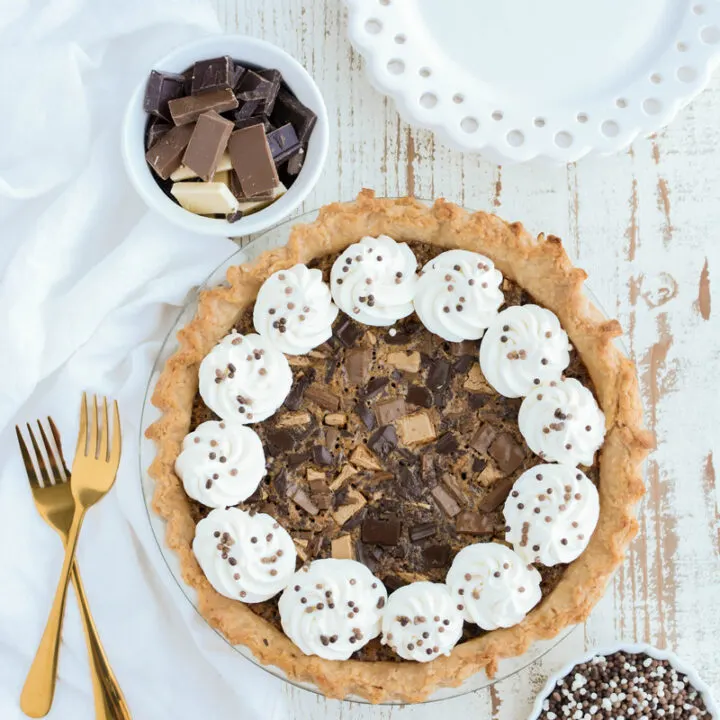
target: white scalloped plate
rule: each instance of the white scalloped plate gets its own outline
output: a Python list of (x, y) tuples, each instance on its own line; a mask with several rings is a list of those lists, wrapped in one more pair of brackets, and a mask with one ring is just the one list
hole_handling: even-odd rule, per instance
[(519, 162), (541, 157), (560, 162), (572, 162), (589, 153), (611, 154), (629, 145), (637, 136), (650, 134), (663, 126), (704, 87), (720, 57), (720, 0), (346, 0), (349, 10), (349, 36), (354, 47), (363, 55), (371, 84), (395, 100), (399, 113), (407, 122), (433, 130), (444, 142), (466, 151), (480, 151), (496, 162)]

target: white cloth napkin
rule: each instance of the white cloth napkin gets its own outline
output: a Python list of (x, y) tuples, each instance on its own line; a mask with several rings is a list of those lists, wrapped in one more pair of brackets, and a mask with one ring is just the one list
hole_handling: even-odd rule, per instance
[[(96, 623), (135, 720), (214, 718), (285, 718), (278, 681), (237, 654), (203, 622), (169, 576), (149, 527), (139, 481), (138, 439), (141, 404), (154, 358), (188, 291), (236, 248), (228, 239), (192, 236), (148, 212), (127, 181), (120, 155), (120, 123), (128, 96), (156, 57), (192, 37), (218, 30), (217, 21), (206, 0), (2, 0), (0, 7), (0, 66), (3, 76), (0, 131), (0, 719), (23, 718), (18, 703), (22, 683), (44, 627), (62, 560), (61, 542), (36, 514), (17, 448), (13, 425), (52, 414), (62, 433), (68, 460), (73, 454), (80, 394), (84, 389), (118, 398), (123, 420), (123, 458), (115, 490), (88, 514), (77, 555)], [(85, 646), (72, 590), (65, 619), (57, 693), (50, 717), (77, 720), (94, 717)]]

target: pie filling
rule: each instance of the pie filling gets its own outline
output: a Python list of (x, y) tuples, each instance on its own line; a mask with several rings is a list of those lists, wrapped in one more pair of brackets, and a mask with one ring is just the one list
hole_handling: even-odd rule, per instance
[[(455, 556), (468, 545), (508, 540), (504, 507), (516, 479), (543, 461), (531, 452), (517, 425), (522, 398), (503, 397), (489, 385), (478, 364), (480, 341), (448, 342), (430, 332), (414, 313), (388, 327), (372, 327), (340, 312), (332, 326), (332, 337), (304, 355), (287, 355), (292, 372), (292, 388), (278, 411), (251, 426), (263, 443), (267, 473), (254, 492), (236, 507), (270, 516), (292, 537), (297, 553), (297, 567), (325, 557), (358, 560), (392, 593), (403, 586), (424, 581), (443, 583)], [(351, 655), (358, 660), (400, 660), (397, 654), (376, 637)], [(567, 567), (562, 562), (548, 567), (536, 561), (543, 599), (556, 585)], [(278, 596), (248, 605), (253, 611), (282, 631)], [(504, 308), (534, 303), (532, 298), (515, 283), (503, 277)], [(574, 351), (563, 377), (572, 378), (595, 393), (587, 369)], [(190, 431), (207, 421), (220, 419), (196, 394)], [(407, 243), (421, 267), (441, 253), (437, 247), (422, 243)], [(252, 307), (239, 318), (234, 330), (246, 336), (254, 332)], [(312, 262), (329, 284), (336, 254)], [(486, 633), (476, 623), (464, 622), (460, 643)], [(189, 497), (193, 517), (197, 523), (211, 512), (205, 505)], [(599, 474), (597, 461), (582, 471), (597, 486)], [(226, 559), (232, 550), (222, 550), (222, 536), (217, 546)], [(255, 461), (247, 471), (258, 473)], [(331, 641), (322, 635), (323, 646)]]

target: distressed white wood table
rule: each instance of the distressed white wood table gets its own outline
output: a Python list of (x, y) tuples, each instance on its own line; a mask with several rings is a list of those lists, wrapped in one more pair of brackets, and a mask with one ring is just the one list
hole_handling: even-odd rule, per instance
[(624, 639), (671, 647), (692, 663), (720, 697), (720, 490), (715, 481), (720, 461), (720, 299), (714, 304), (711, 289), (720, 288), (713, 276), (720, 267), (720, 77), (664, 131), (615, 157), (585, 160), (566, 167), (530, 165), (499, 168), (474, 155), (464, 155), (437, 144), (430, 132), (414, 130), (400, 121), (391, 103), (371, 88), (346, 37), (344, 10), (339, 0), (214, 0), (222, 25), (230, 32), (243, 32), (272, 41), (298, 58), (316, 79), (325, 96), (330, 116), (331, 148), (325, 173), (303, 209), (307, 211), (331, 201), (351, 199), (363, 186), (391, 196), (444, 197), (471, 208), (496, 212), (510, 221), (521, 220), (530, 231), (559, 235), (576, 263), (590, 272), (590, 285), (606, 310), (619, 318), (627, 332), (625, 342), (638, 365), (648, 425), (656, 434), (658, 446), (646, 465), (647, 495), (640, 509), (640, 531), (622, 567), (588, 621), (541, 662), (490, 690), (431, 705), (400, 708), (377, 708), (328, 700), (287, 685), (284, 689), (299, 720), (381, 719), (434, 720), (439, 717), (520, 720), (528, 715), (535, 694), (548, 675), (587, 647)]

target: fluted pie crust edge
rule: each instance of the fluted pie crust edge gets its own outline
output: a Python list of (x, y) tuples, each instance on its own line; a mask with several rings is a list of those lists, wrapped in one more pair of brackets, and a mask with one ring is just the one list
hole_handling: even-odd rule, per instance
[[(558, 237), (541, 235), (534, 239), (519, 223), (510, 224), (491, 214), (468, 212), (441, 199), (429, 207), (412, 198), (376, 198), (372, 191), (363, 190), (354, 202), (325, 205), (313, 223), (293, 226), (287, 246), (267, 251), (254, 262), (228, 268), (227, 285), (202, 291), (195, 318), (178, 333), (179, 349), (167, 360), (151, 400), (163, 415), (145, 431), (157, 444), (157, 455), (148, 471), (155, 483), (153, 509), (167, 521), (165, 543), (179, 555), (184, 581), (197, 591), (199, 612), (232, 643), (247, 646), (260, 663), (279, 667), (291, 680), (311, 682), (328, 697), (360, 696), (374, 703), (392, 700), (418, 703), (438, 688), (459, 686), (468, 676), (483, 670), (493, 677), (500, 659), (523, 654), (533, 641), (551, 638), (567, 626), (583, 621), (601, 596), (615, 568), (622, 562), (625, 549), (639, 530), (634, 507), (644, 492), (640, 465), (653, 445), (653, 437), (643, 428), (642, 407), (634, 364), (613, 344), (622, 331), (618, 321), (606, 319), (582, 292), (588, 274), (572, 265)], [(606, 419), (607, 433), (600, 457), (600, 518), (587, 550), (570, 566), (556, 587), (519, 625), (498, 630), (456, 646), (452, 653), (425, 664), (403, 661), (331, 661), (303, 654), (287, 637), (245, 605), (222, 596), (210, 586), (192, 552), (195, 525), (183, 486), (173, 467), (189, 428), (200, 363), (255, 299), (264, 280), (274, 272), (330, 254), (338, 253), (364, 236), (386, 234), (398, 241), (422, 241), (444, 249), (461, 248), (487, 255), (504, 275), (529, 292), (539, 304), (555, 312), (588, 370)]]

